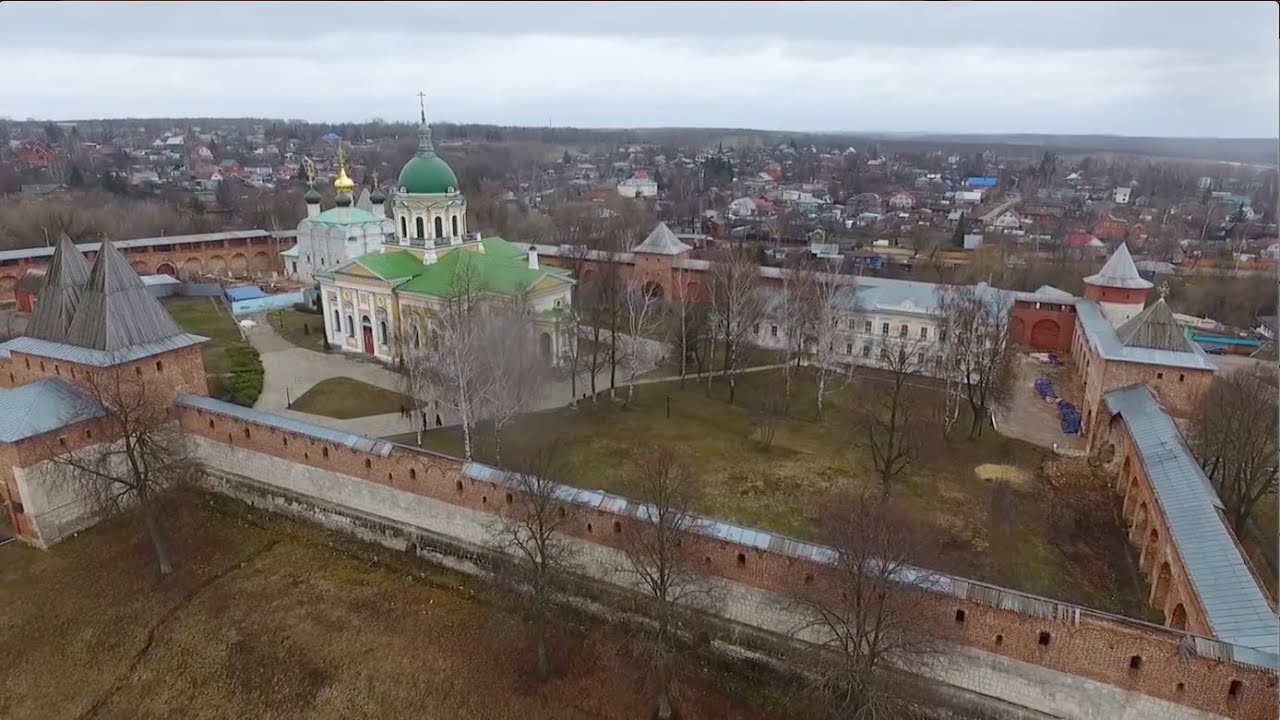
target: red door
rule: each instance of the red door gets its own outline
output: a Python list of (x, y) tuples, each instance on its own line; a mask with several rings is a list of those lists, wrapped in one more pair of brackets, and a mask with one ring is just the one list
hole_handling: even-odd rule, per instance
[(373, 333), (372, 328), (366, 325), (363, 329), (364, 351), (368, 354), (374, 354)]

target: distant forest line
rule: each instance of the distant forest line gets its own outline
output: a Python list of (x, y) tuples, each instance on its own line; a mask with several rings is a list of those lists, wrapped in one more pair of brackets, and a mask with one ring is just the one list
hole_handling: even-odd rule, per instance
[[(699, 146), (717, 142), (725, 137), (758, 137), (762, 143), (795, 142), (827, 145), (875, 143), (883, 149), (907, 151), (942, 148), (962, 154), (989, 149), (1020, 155), (1102, 153), (1127, 154), (1275, 166), (1280, 149), (1280, 138), (1145, 137), (1109, 135), (899, 133), (887, 132), (797, 132), (743, 128), (602, 128), (510, 126), (492, 124), (432, 122), (433, 131), (439, 140), (530, 141), (563, 144), (615, 143), (649, 143)], [(142, 127), (153, 133), (183, 127), (251, 127), (261, 125), (272, 135), (287, 134), (304, 139), (333, 132), (350, 141), (409, 135), (416, 129), (416, 123), (373, 121), (354, 123), (328, 123), (274, 118), (127, 118), (64, 121), (84, 127), (80, 134), (89, 140), (96, 132), (123, 127)], [(47, 120), (0, 120), (0, 125), (28, 132), (44, 126)]]

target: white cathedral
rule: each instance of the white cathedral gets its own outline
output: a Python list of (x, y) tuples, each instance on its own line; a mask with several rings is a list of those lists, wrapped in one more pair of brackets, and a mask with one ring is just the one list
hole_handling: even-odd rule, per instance
[(296, 246), (282, 253), (288, 274), (297, 280), (318, 282), (328, 341), (343, 351), (367, 355), (390, 363), (408, 352), (431, 347), (440, 310), (453, 291), (453, 279), (460, 271), (481, 280), (486, 297), (519, 297), (528, 304), (540, 353), (549, 364), (559, 364), (574, 337), (567, 318), (573, 281), (566, 270), (540, 266), (535, 250), (518, 247), (501, 238), (467, 232), (466, 202), (452, 168), (436, 154), (424, 111), (420, 125), (418, 151), (401, 169), (391, 203), (393, 219), (386, 216), (386, 197), (378, 186), (353, 202), (354, 183), (347, 175), (340, 149), (335, 207), (320, 211), (320, 194), (312, 188), (306, 195), (307, 217), (299, 223)]

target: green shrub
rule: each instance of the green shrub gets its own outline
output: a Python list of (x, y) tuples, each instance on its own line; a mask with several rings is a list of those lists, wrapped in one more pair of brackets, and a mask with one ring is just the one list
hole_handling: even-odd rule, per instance
[(233, 344), (227, 346), (225, 350), (230, 372), (226, 380), (227, 400), (246, 407), (252, 407), (262, 391), (264, 370), (258, 351), (247, 344)]

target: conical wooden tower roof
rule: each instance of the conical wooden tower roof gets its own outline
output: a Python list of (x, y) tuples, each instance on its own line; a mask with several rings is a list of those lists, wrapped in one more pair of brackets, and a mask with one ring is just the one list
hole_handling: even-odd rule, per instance
[(93, 266), (64, 342), (87, 348), (109, 351), (115, 351), (179, 335), (182, 331), (158, 301), (148, 293), (140, 278), (112, 243), (104, 241)]
[(84, 288), (90, 275), (90, 268), (87, 262), (64, 232), (59, 240), (37, 296), (36, 310), (28, 324), (25, 335), (55, 342), (65, 342), (67, 334)]

